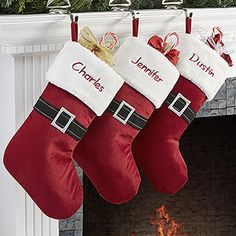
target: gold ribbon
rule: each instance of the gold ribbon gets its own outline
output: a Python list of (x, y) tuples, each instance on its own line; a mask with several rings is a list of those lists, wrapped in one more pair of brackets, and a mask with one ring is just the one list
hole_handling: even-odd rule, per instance
[(111, 66), (113, 65), (112, 56), (112, 51), (106, 47), (102, 45), (101, 45), (97, 42), (96, 38), (88, 27), (86, 27), (80, 31), (80, 36), (79, 43), (84, 47), (88, 49), (93, 53), (99, 58), (106, 63)]

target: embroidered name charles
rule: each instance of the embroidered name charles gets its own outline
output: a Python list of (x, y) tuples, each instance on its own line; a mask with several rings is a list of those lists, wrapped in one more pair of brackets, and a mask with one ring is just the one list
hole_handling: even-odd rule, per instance
[(98, 81), (102, 80), (100, 78), (96, 79), (93, 76), (86, 72), (86, 68), (88, 68), (81, 62), (77, 62), (72, 65), (72, 69), (76, 71), (85, 79), (92, 84), (93, 84), (94, 87), (100, 92), (102, 92), (104, 90), (104, 86), (102, 86), (101, 82)]
[(158, 75), (159, 71), (157, 70), (148, 68), (148, 66), (147, 66), (143, 63), (141, 61), (142, 57), (139, 58), (135, 61), (132, 60), (130, 61), (140, 69), (145, 72), (148, 76), (152, 78), (156, 81), (159, 82), (163, 81), (163, 79)]
[(200, 61), (200, 58), (197, 54), (193, 53), (193, 54), (189, 59), (191, 62), (196, 63), (197, 66), (205, 72), (209, 74), (210, 76), (214, 77), (214, 73), (212, 68), (211, 67), (206, 65)]

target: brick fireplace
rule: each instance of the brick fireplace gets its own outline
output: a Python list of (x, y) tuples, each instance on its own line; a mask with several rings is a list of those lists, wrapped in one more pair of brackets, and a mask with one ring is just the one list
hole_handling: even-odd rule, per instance
[[(236, 78), (232, 78), (227, 80), (216, 97), (214, 101), (206, 103), (199, 113), (198, 116), (185, 133), (181, 141), (181, 150), (188, 166), (189, 170), (189, 181), (183, 190), (173, 196), (167, 196), (156, 192), (144, 176), (139, 194), (129, 203), (119, 206), (115, 206), (107, 203), (98, 195), (88, 179), (84, 177), (84, 185), (85, 197), (83, 211), (83, 235), (95, 236), (152, 236), (157, 235), (154, 227), (150, 222), (150, 218), (153, 214), (154, 210), (164, 205), (168, 211), (169, 215), (181, 226), (177, 235), (194, 236), (211, 236), (215, 235), (224, 236), (236, 236), (236, 218), (235, 214), (236, 210), (236, 190), (235, 186), (236, 180), (236, 161), (235, 157), (236, 153), (235, 145), (236, 141)], [(70, 219), (61, 222), (61, 236), (67, 236), (82, 235), (78, 230), (79, 223), (78, 214)]]
[(180, 225), (180, 230), (178, 235), (195, 236), (211, 236), (215, 235), (224, 236), (236, 236), (236, 200), (235, 196), (236, 170), (235, 148), (236, 136), (236, 117), (232, 116), (227, 117), (201, 118), (195, 120), (184, 136), (181, 143), (181, 149), (187, 163), (189, 170), (189, 181), (183, 190), (173, 196), (167, 196), (156, 192), (144, 176), (140, 191), (136, 198), (127, 204), (119, 206), (114, 206), (107, 203), (101, 199), (87, 179), (84, 182), (85, 193), (84, 212), (84, 235), (95, 236), (147, 236), (162, 235), (155, 233), (155, 228), (149, 222), (155, 208), (159, 208), (165, 204), (169, 214)]

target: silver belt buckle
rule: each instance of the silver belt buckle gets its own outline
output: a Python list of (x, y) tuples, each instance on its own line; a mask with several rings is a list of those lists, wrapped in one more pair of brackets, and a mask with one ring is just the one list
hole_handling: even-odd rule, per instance
[[(168, 108), (172, 111), (177, 115), (178, 115), (180, 118), (189, 106), (191, 102), (191, 101), (186, 98), (180, 93), (179, 92), (173, 101), (169, 106)], [(181, 98), (186, 103), (184, 107), (179, 111), (178, 111), (174, 105), (176, 104), (176, 102)]]
[[(71, 123), (72, 123), (76, 116), (63, 107), (59, 110), (59, 111), (56, 116), (51, 123), (51, 125), (63, 133), (65, 133)], [(58, 119), (62, 114), (63, 113), (65, 113), (70, 117), (68, 121), (64, 127), (61, 127), (56, 123)]]
[[(135, 110), (135, 108), (131, 106), (131, 105), (124, 101), (122, 101), (117, 109), (113, 115), (113, 117), (119, 121), (123, 124), (125, 125), (128, 121), (130, 117), (131, 117)], [(120, 111), (124, 106), (125, 108), (125, 106), (129, 108), (130, 110), (128, 115), (127, 116), (126, 118), (125, 116), (123, 120), (120, 116), (118, 116)]]

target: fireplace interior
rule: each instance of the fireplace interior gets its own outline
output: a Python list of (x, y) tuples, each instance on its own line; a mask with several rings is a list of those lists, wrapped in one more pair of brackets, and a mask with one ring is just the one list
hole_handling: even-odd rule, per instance
[[(104, 201), (97, 193), (87, 178), (84, 177), (84, 189), (85, 193), (83, 215), (83, 236), (170, 236), (174, 235), (179, 236), (236, 236), (236, 116), (223, 116), (221, 117), (199, 118), (194, 121), (186, 131), (181, 140), (180, 148), (187, 164), (189, 171), (189, 180), (185, 187), (178, 193), (172, 196), (164, 195), (156, 192), (148, 181), (144, 177), (138, 194), (133, 200), (126, 204), (122, 205), (112, 205)], [(162, 233), (160, 229), (160, 222), (164, 224)], [(173, 231), (173, 223), (177, 225)], [(164, 209), (164, 214), (159, 212)]]

